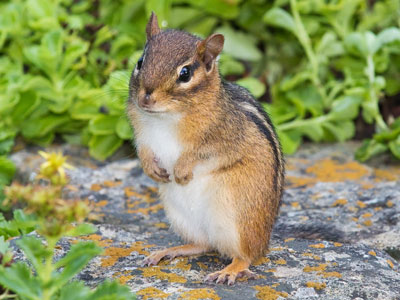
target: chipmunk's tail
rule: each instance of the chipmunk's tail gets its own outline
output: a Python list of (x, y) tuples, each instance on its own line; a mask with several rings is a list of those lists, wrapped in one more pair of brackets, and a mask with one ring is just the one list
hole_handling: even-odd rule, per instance
[(335, 226), (331, 224), (322, 222), (307, 223), (299, 224), (286, 224), (278, 221), (275, 225), (273, 232), (273, 236), (283, 239), (290, 238), (297, 238), (310, 239), (314, 240), (318, 239), (335, 242), (346, 242), (345, 233), (339, 229)]

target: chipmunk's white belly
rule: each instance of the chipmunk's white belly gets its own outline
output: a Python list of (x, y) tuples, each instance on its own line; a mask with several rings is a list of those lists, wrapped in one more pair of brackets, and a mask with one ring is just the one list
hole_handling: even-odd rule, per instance
[(160, 161), (160, 167), (165, 168), (170, 175), (171, 183), (160, 183), (160, 196), (173, 229), (179, 233), (184, 239), (191, 242), (210, 246), (217, 249), (222, 253), (230, 255), (232, 250), (238, 248), (238, 235), (234, 220), (232, 207), (221, 207), (221, 199), (226, 200), (229, 196), (225, 188), (216, 181), (211, 172), (215, 167), (215, 162), (210, 160), (196, 165), (193, 171), (193, 179), (186, 185), (178, 185), (173, 178), (175, 164), (182, 151), (182, 147), (178, 139), (177, 130), (178, 117), (159, 118), (150, 116), (143, 119), (141, 134), (136, 137), (136, 143), (145, 145), (151, 149)]

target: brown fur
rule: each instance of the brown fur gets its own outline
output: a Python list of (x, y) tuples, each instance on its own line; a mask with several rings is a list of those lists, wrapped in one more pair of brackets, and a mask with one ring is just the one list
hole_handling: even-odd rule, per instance
[[(232, 249), (231, 254), (235, 265), (228, 270), (234, 269), (235, 276), (247, 268), (249, 264), (264, 254), (267, 249), (273, 225), (278, 212), (284, 181), (284, 163), (280, 146), (272, 125), (261, 116), (249, 93), (245, 95), (248, 99), (241, 104), (241, 94), (221, 82), (217, 66), (216, 59), (223, 46), (223, 36), (216, 34), (203, 41), (185, 32), (171, 30), (160, 32), (153, 14), (147, 27), (148, 40), (142, 67), (138, 75), (132, 77), (130, 85), (130, 100), (128, 106), (128, 114), (132, 121), (135, 132), (140, 132), (142, 126), (139, 120), (136, 107), (146, 94), (151, 98), (150, 108), (168, 113), (181, 113), (183, 116), (178, 125), (178, 134), (183, 150), (175, 165), (173, 177), (178, 184), (186, 185), (193, 177), (193, 169), (199, 164), (211, 159), (217, 163), (212, 172), (215, 182), (229, 190), (230, 198), (217, 201), (231, 201), (225, 205), (234, 206), (236, 226), (239, 236), (239, 249)], [(167, 182), (165, 172), (158, 166), (154, 154), (148, 149), (139, 149), (139, 155), (146, 173), (156, 181)], [(193, 71), (192, 79), (187, 83), (180, 83), (178, 79), (180, 70), (183, 66), (196, 64), (200, 66)], [(259, 117), (270, 139), (260, 131), (260, 127), (248, 116)], [(232, 95), (237, 96), (239, 100), (232, 99)]]

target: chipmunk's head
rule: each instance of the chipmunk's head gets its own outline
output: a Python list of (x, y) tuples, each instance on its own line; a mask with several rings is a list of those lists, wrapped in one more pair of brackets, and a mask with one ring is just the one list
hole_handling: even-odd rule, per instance
[(147, 42), (143, 53), (131, 75), (130, 87), (130, 105), (137, 105), (141, 110), (149, 113), (182, 112), (199, 102), (204, 101), (211, 96), (215, 97), (215, 89), (219, 90), (220, 80), (216, 60), (223, 47), (224, 37), (220, 34), (213, 34), (204, 40), (183, 31), (172, 30), (160, 31), (156, 15), (152, 13), (146, 28)]

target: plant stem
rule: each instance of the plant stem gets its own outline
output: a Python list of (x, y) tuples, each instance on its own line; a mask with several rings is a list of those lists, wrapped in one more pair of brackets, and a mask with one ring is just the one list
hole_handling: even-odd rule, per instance
[(379, 98), (376, 91), (374, 86), (375, 78), (375, 68), (373, 60), (373, 55), (371, 54), (367, 56), (366, 61), (367, 65), (366, 70), (366, 74), (368, 78), (369, 84), (369, 100), (374, 102), (375, 107), (376, 111), (375, 116), (375, 121), (378, 127), (379, 131), (383, 131), (388, 129), (388, 128), (379, 111), (378, 102), (379, 104)]
[(46, 286), (50, 286), (48, 284), (51, 279), (52, 274), (53, 270), (53, 264), (52, 266), (54, 255), (54, 251), (58, 238), (50, 237), (49, 237), (45, 240), (47, 240), (47, 248), (50, 250), (51, 254), (47, 257), (45, 259), (44, 267), (42, 272), (39, 275), (41, 278), (44, 284), (43, 296), (43, 300), (50, 300), (54, 292), (52, 288), (46, 288)]
[(323, 100), (324, 104), (327, 105), (327, 97), (325, 89), (321, 83), (319, 76), (319, 65), (317, 57), (313, 50), (311, 41), (309, 36), (303, 24), (299, 13), (297, 7), (297, 0), (290, 0), (291, 10), (297, 28), (296, 35), (305, 52), (308, 59), (311, 65), (312, 72), (312, 76), (311, 80), (316, 87)]
[(317, 124), (329, 121), (330, 117), (329, 115), (324, 115), (322, 116), (310, 119), (297, 119), (293, 121), (286, 123), (278, 125), (277, 124), (277, 129), (281, 130), (282, 131), (288, 130), (304, 126), (308, 126)]

